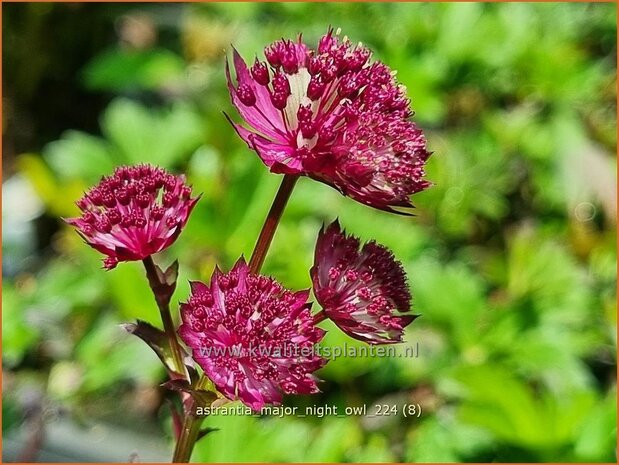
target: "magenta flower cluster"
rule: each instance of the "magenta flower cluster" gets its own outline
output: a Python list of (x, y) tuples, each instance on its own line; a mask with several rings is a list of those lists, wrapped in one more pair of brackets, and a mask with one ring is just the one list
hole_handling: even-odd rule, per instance
[(190, 300), (181, 306), (182, 324), (179, 329), (179, 335), (188, 346), (193, 348), (193, 356), (209, 378), (215, 383), (222, 394), (231, 399), (237, 396), (246, 404), (259, 411), (265, 403), (279, 404), (282, 398), (281, 393), (310, 394), (318, 392), (317, 379), (311, 374), (327, 362), (313, 353), (313, 346), (322, 339), (325, 331), (314, 325), (308, 300), (309, 290), (294, 292), (285, 289), (274, 279), (263, 276), (250, 274), (246, 263), (242, 257), (230, 272), (225, 274), (216, 269), (211, 279), (210, 287), (200, 282), (192, 282)]
[(424, 178), (424, 166), (429, 154), (423, 133), (409, 118), (412, 113), (404, 87), (397, 83), (390, 68), (379, 61), (370, 62), (371, 52), (361, 45), (353, 45), (347, 38), (342, 41), (330, 30), (319, 42), (315, 51), (300, 41), (280, 40), (265, 48), (266, 62), (257, 60), (250, 69), (235, 50), (233, 58), (237, 84), (236, 88), (227, 68), (228, 85), (232, 101), (249, 128), (233, 123), (234, 127), (249, 147), (255, 151), (272, 172), (305, 175), (332, 186), (344, 194), (366, 205), (389, 211), (396, 207), (411, 207), (409, 196), (431, 186)]
[(104, 268), (113, 269), (119, 262), (141, 260), (161, 251), (174, 242), (187, 222), (188, 218), (198, 199), (190, 197), (192, 190), (185, 182), (184, 176), (175, 176), (166, 172), (162, 169), (146, 165), (140, 165), (132, 167), (121, 167), (116, 169), (112, 176), (104, 177), (99, 184), (84, 195), (76, 204), (83, 213), (80, 217), (68, 219), (68, 223), (74, 225), (87, 243), (106, 256), (104, 260)]
[(339, 223), (336, 221), (327, 228), (320, 231), (315, 252), (315, 263), (311, 271), (314, 292), (327, 317), (336, 323), (345, 333), (354, 338), (372, 344), (384, 344), (401, 342), (403, 329), (415, 319), (416, 315), (397, 315), (396, 312), (408, 312), (411, 304), (411, 297), (405, 272), (390, 250), (374, 241), (369, 242), (360, 247), (360, 240), (353, 236), (347, 236), (340, 228)]
[[(87, 243), (104, 255), (104, 268), (111, 269), (124, 261), (144, 261), (149, 281), (161, 310), (171, 346), (177, 344), (177, 334), (221, 397), (241, 401), (258, 412), (266, 404), (281, 404), (283, 394), (312, 394), (319, 391), (316, 372), (328, 362), (313, 351), (326, 332), (317, 325), (328, 318), (348, 336), (370, 344), (390, 344), (402, 341), (404, 330), (417, 316), (410, 313), (411, 297), (404, 268), (389, 249), (373, 241), (362, 244), (359, 238), (344, 233), (337, 220), (318, 233), (313, 265), (309, 273), (315, 298), (323, 309), (313, 313), (308, 290), (290, 291), (272, 278), (259, 274), (260, 265), (240, 258), (228, 273), (215, 269), (208, 285), (198, 281), (192, 282), (190, 299), (180, 305), (181, 326), (168, 331), (172, 320), (165, 313), (176, 284), (174, 267), (165, 272), (153, 265), (151, 256), (168, 248), (178, 237), (200, 197), (194, 197), (184, 178), (149, 165), (121, 167), (90, 190), (77, 203), (82, 215), (65, 220), (74, 227)], [(354, 45), (329, 29), (313, 50), (299, 40), (279, 40), (264, 49), (265, 61), (256, 59), (250, 68), (234, 50), (235, 81), (225, 67), (231, 99), (246, 125), (232, 123), (242, 139), (255, 151), (272, 172), (291, 177), (306, 176), (329, 185), (362, 204), (388, 211), (411, 206), (410, 196), (431, 185), (425, 178), (424, 165), (429, 156), (423, 132), (410, 120), (412, 113), (404, 87), (396, 82), (394, 74), (383, 62), (371, 60), (371, 51), (360, 44)], [(260, 238), (257, 247), (268, 247), (270, 239), (265, 242)], [(175, 366), (174, 377), (182, 376), (183, 369)], [(275, 202), (282, 210), (286, 202)]]

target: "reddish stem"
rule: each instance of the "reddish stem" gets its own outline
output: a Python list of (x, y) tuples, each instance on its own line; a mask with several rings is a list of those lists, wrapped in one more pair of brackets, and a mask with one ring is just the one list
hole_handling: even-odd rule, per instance
[(250, 272), (254, 274), (259, 274), (277, 227), (294, 186), (298, 180), (298, 176), (294, 175), (286, 174), (283, 179), (263, 226), (257, 241), (249, 263)]
[(313, 322), (315, 325), (321, 322), (326, 319), (327, 319), (327, 316), (324, 310), (321, 310), (313, 316)]
[(186, 369), (183, 360), (182, 352), (178, 341), (174, 324), (172, 319), (169, 305), (172, 295), (171, 293), (161, 291), (166, 285), (159, 272), (151, 256), (149, 256), (142, 260), (145, 267), (147, 277), (161, 315), (164, 331), (169, 341), (172, 356), (175, 370), (180, 374), (186, 375)]

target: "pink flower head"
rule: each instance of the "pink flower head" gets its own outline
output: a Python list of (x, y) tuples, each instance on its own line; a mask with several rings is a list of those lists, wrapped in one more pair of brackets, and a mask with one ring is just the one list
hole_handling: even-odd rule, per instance
[(191, 198), (191, 188), (185, 184), (185, 176), (175, 176), (160, 168), (147, 165), (118, 167), (111, 176), (102, 178), (99, 184), (88, 191), (77, 203), (83, 214), (79, 217), (67, 219), (66, 222), (76, 227), (79, 233), (89, 245), (107, 256), (104, 260), (104, 268), (113, 269), (119, 262), (141, 260), (170, 246), (176, 239), (185, 225), (198, 198)]
[(337, 220), (326, 229), (322, 229), (317, 240), (314, 265), (311, 270), (314, 292), (327, 317), (348, 335), (356, 339), (372, 344), (383, 344), (401, 342), (404, 327), (411, 323), (418, 315), (395, 315), (395, 311), (406, 312), (410, 309), (411, 298), (405, 272), (390, 250), (372, 241), (367, 243), (360, 249), (360, 242), (358, 238), (345, 235)]
[(264, 276), (251, 274), (245, 261), (241, 257), (229, 273), (223, 274), (216, 268), (209, 287), (201, 282), (191, 282), (191, 295), (187, 303), (181, 304), (182, 323), (178, 331), (181, 338), (192, 350), (194, 359), (215, 384), (221, 393), (231, 400), (238, 399), (258, 412), (265, 404), (281, 404), (282, 394), (310, 394), (318, 392), (317, 379), (311, 374), (327, 362), (313, 352), (313, 347), (324, 337), (324, 331), (314, 325), (310, 310), (311, 304), (307, 302), (309, 290), (294, 292), (284, 289), (277, 281)]
[(404, 87), (397, 83), (389, 67), (378, 61), (370, 62), (371, 51), (359, 44), (355, 46), (347, 39), (341, 40), (331, 29), (320, 41), (316, 50), (309, 49), (302, 41), (280, 40), (265, 48), (266, 62), (257, 60), (249, 69), (238, 53), (233, 51), (237, 85), (233, 84), (228, 65), (226, 71), (232, 102), (250, 128), (232, 123), (240, 136), (260, 157), (272, 172), (306, 175), (334, 187), (344, 194), (362, 203), (382, 210), (395, 211), (392, 207), (412, 207), (409, 196), (430, 186), (429, 182), (423, 179), (425, 163), (429, 155), (423, 133), (409, 118), (412, 114)]

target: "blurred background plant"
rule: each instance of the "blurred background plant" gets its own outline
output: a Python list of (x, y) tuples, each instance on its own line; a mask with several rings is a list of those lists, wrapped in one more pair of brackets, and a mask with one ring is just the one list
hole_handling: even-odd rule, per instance
[[(296, 189), (263, 269), (293, 288), (308, 288), (313, 245), (320, 225), (338, 216), (347, 229), (365, 239), (374, 238), (392, 248), (408, 270), (416, 311), (424, 316), (407, 328), (407, 345), (419, 344), (419, 358), (337, 359), (322, 369), (322, 395), (287, 399), (287, 405), (421, 404), (422, 417), (270, 418), (219, 416), (208, 419), (207, 426), (220, 429), (197, 444), (195, 461), (479, 461), (616, 461), (616, 16), (614, 4), (408, 4), (215, 3), (209, 4), (4, 4), (3, 53), (3, 430), (5, 459), (126, 460), (133, 450), (141, 460), (168, 460), (171, 427), (165, 392), (157, 386), (166, 378), (153, 353), (119, 329), (118, 323), (138, 318), (159, 321), (139, 264), (123, 264), (111, 272), (101, 272), (99, 256), (58, 218), (76, 214), (74, 203), (85, 188), (122, 163), (151, 162), (188, 175), (196, 191), (205, 193), (180, 240), (159, 261), (181, 260), (181, 279), (208, 279), (216, 262), (228, 268), (241, 253), (249, 255), (279, 181), (238, 138), (221, 113), (231, 111), (222, 66), (231, 42), (248, 58), (272, 41), (300, 33), (313, 42), (331, 25), (370, 46), (408, 88), (419, 125), (425, 129), (433, 155), (428, 168), (435, 187), (416, 196), (417, 217), (400, 217), (365, 208), (322, 185), (303, 178)], [(329, 331), (325, 344), (353, 343), (337, 331)], [(180, 285), (175, 300), (185, 299), (189, 286)]]

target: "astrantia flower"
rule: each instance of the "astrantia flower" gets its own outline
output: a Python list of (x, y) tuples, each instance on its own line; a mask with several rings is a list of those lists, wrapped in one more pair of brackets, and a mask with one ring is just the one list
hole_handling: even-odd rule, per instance
[(192, 350), (194, 359), (225, 396), (232, 400), (239, 399), (258, 412), (265, 404), (280, 404), (283, 394), (309, 394), (318, 392), (317, 379), (311, 374), (324, 365), (325, 360), (314, 354), (313, 346), (323, 338), (324, 331), (314, 325), (310, 310), (311, 304), (307, 303), (309, 291), (291, 292), (272, 279), (264, 276), (251, 274), (245, 261), (241, 258), (229, 273), (223, 275), (217, 268), (212, 277), (210, 287), (197, 281), (191, 284), (192, 293), (188, 302), (181, 305), (182, 324), (178, 331), (182, 339)]
[(409, 118), (412, 114), (404, 87), (396, 82), (389, 67), (378, 61), (370, 62), (370, 50), (360, 45), (353, 46), (346, 38), (342, 41), (331, 30), (320, 40), (316, 50), (310, 50), (302, 41), (280, 40), (265, 49), (266, 63), (257, 59), (250, 70), (235, 49), (234, 58), (237, 85), (234, 84), (226, 67), (229, 90), (234, 105), (250, 128), (232, 123), (237, 131), (251, 149), (255, 150), (272, 172), (306, 175), (330, 185), (361, 203), (385, 210), (394, 211), (393, 207), (411, 207), (409, 196), (426, 188), (431, 184), (424, 179), (424, 165), (429, 155), (423, 133)]
[(373, 344), (381, 344), (401, 342), (404, 327), (411, 323), (418, 315), (397, 315), (395, 311), (406, 312), (410, 309), (411, 298), (405, 272), (390, 250), (372, 241), (367, 243), (360, 249), (360, 242), (358, 238), (346, 235), (340, 228), (339, 224), (336, 220), (325, 230), (321, 230), (316, 245), (314, 266), (311, 270), (314, 292), (327, 317), (351, 337)]
[(185, 176), (175, 176), (160, 168), (147, 165), (118, 167), (112, 176), (102, 178), (99, 184), (88, 191), (77, 203), (82, 213), (81, 217), (66, 219), (68, 223), (76, 227), (79, 233), (89, 245), (107, 256), (104, 260), (104, 267), (111, 270), (121, 261), (141, 260), (170, 246), (176, 239), (185, 225), (198, 198), (191, 198), (191, 188), (185, 184)]

